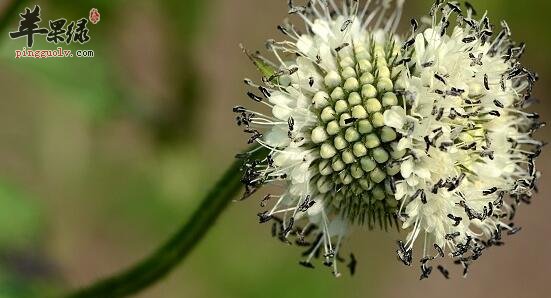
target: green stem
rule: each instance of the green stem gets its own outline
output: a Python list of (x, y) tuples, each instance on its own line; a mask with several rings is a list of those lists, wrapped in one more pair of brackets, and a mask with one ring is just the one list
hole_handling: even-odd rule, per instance
[(0, 42), (5, 39), (8, 37), (4, 37), (4, 32), (6, 28), (14, 16), (19, 12), (25, 1), (26, 0), (12, 0), (6, 7), (4, 11), (1, 13), (0, 18)]
[[(86, 288), (81, 289), (66, 296), (68, 298), (106, 298), (125, 297), (138, 292), (150, 286), (171, 272), (190, 252), (193, 248), (205, 235), (209, 229), (242, 187), (240, 180), (242, 161), (236, 160), (214, 187), (206, 196), (189, 221), (171, 238), (154, 253), (126, 271), (100, 281)], [(253, 157), (258, 157), (265, 153), (263, 149), (254, 151)]]

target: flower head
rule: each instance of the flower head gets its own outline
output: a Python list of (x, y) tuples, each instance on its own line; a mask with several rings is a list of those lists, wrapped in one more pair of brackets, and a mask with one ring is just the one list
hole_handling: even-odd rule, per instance
[[(290, 23), (277, 27), (288, 37), (285, 41), (268, 40), (267, 47), (277, 62), (272, 62), (257, 53), (246, 53), (264, 75), (261, 86), (246, 78), (245, 83), (259, 91), (247, 93), (251, 99), (267, 106), (272, 115), (238, 107), (234, 108), (238, 122), (251, 137), (249, 143), (255, 142), (269, 150), (263, 160), (247, 160), (243, 179), (249, 196), (265, 183), (283, 186), (281, 194), (265, 196), (261, 204), (264, 208), (270, 200), (271, 207), (258, 215), (261, 222), (274, 221), (274, 234), (284, 241), (294, 236), (297, 244), (310, 246), (301, 265), (312, 267), (311, 258), (318, 256), (339, 275), (337, 264), (339, 251), (350, 224), (364, 224), (371, 228), (378, 226), (385, 229), (394, 226), (409, 231), (405, 241), (399, 241), (398, 256), (407, 266), (412, 264), (414, 244), (420, 239), (425, 244), (419, 254), (423, 279), (433, 270), (427, 263), (448, 254), (466, 268), (488, 247), (501, 243), (501, 231), (513, 233), (519, 229), (509, 223), (518, 203), (531, 197), (537, 176), (534, 161), (544, 144), (531, 138), (538, 126), (537, 115), (523, 112), (537, 76), (518, 63), (525, 46), (512, 43), (508, 26), (503, 22), (501, 31), (495, 34), (488, 18), (474, 19), (474, 10), (468, 5), (464, 13), (456, 2), (436, 1), (425, 24), (413, 20), (410, 38), (401, 38), (395, 33), (405, 1), (380, 1), (360, 7), (359, 1), (344, 1), (342, 8), (333, 1), (312, 0), (305, 6), (296, 6), (290, 1), (290, 12), (305, 21), (306, 31), (302, 34)], [(356, 261), (351, 254), (351, 269)]]

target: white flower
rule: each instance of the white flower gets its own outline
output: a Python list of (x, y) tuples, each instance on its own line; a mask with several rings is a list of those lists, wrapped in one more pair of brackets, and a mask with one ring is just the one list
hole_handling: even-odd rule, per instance
[[(386, 121), (408, 139), (409, 159), (401, 164), (402, 181), (397, 182), (401, 200), (401, 216), (405, 218), (403, 228), (409, 228), (410, 232), (405, 242), (400, 245), (399, 253), (406, 264), (411, 264), (411, 252), (417, 239), (424, 244), (420, 255), (422, 262), (422, 278), (426, 278), (432, 269), (426, 263), (439, 256), (450, 255), (465, 267), (478, 258), (484, 249), (501, 242), (501, 231), (513, 233), (519, 229), (508, 223), (513, 217), (516, 204), (531, 197), (537, 175), (533, 161), (539, 154), (543, 144), (532, 139), (532, 134), (539, 125), (535, 120), (538, 115), (522, 112), (536, 79), (535, 75), (521, 66), (519, 60), (525, 46), (510, 41), (510, 31), (506, 23), (502, 22), (502, 31), (493, 33), (489, 20), (485, 15), (479, 20), (473, 18), (473, 10), (469, 6), (464, 15), (456, 2), (435, 3), (432, 12), (432, 26), (414, 32), (406, 44), (404, 55), (412, 58), (403, 77), (406, 95), (405, 112), (396, 107), (384, 114)], [(416, 119), (407, 130), (402, 128), (404, 121), (397, 120), (406, 114)], [(449, 27), (455, 15), (457, 26)], [(505, 201), (509, 197), (513, 198), (512, 203)]]
[[(296, 6), (290, 1), (290, 13), (299, 16), (306, 24), (305, 34), (289, 23), (278, 27), (288, 40), (267, 42), (267, 46), (275, 63), (257, 53), (246, 53), (264, 75), (261, 86), (246, 78), (245, 83), (257, 91), (247, 93), (250, 98), (268, 107), (271, 111), (262, 113), (236, 106), (237, 121), (250, 136), (249, 143), (259, 143), (268, 152), (263, 160), (247, 160), (243, 178), (248, 197), (264, 184), (282, 185), (282, 194), (265, 196), (261, 204), (264, 208), (271, 200), (271, 207), (258, 215), (261, 222), (274, 221), (274, 234), (287, 243), (292, 235), (298, 244), (310, 246), (302, 265), (312, 268), (311, 258), (318, 256), (339, 275), (337, 265), (339, 250), (351, 224), (379, 225), (386, 229), (403, 221), (401, 228), (409, 231), (407, 238), (399, 242), (398, 257), (409, 266), (412, 262), (414, 242), (420, 237), (425, 245), (419, 256), (422, 262), (422, 279), (432, 271), (427, 262), (448, 253), (466, 268), (486, 248), (499, 242), (502, 229), (513, 233), (518, 229), (505, 222), (518, 202), (531, 197), (536, 177), (534, 162), (543, 144), (532, 139), (532, 132), (539, 127), (535, 116), (521, 111), (535, 81), (534, 74), (521, 67), (518, 61), (524, 48), (511, 42), (508, 26), (493, 38), (488, 18), (475, 21), (470, 7), (463, 16), (456, 2), (436, 3), (431, 11), (432, 23), (420, 26), (413, 20), (410, 38), (402, 39), (395, 34), (404, 1), (370, 1), (360, 9), (358, 1), (343, 1), (342, 7), (332, 0), (313, 0), (306, 6)], [(450, 17), (457, 15), (457, 26), (450, 29)], [(512, 205), (504, 201), (509, 197), (515, 198)]]

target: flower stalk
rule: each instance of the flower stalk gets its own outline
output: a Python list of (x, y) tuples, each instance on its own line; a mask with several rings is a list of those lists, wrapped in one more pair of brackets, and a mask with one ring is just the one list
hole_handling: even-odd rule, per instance
[[(205, 197), (201, 204), (189, 220), (163, 245), (155, 252), (127, 270), (69, 294), (66, 298), (93, 298), (102, 297), (106, 298), (125, 297), (145, 289), (169, 274), (176, 266), (182, 262), (195, 246), (205, 235), (242, 187), (240, 180), (241, 175), (242, 161), (238, 159), (227, 169), (223, 176)], [(249, 151), (252, 159), (265, 153), (263, 149), (255, 150)]]

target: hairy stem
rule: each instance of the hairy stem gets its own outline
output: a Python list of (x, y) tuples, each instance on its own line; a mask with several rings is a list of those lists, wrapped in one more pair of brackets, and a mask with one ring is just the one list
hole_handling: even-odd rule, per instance
[[(218, 182), (206, 196), (189, 221), (182, 226), (176, 234), (172, 237), (154, 253), (127, 270), (65, 296), (69, 298), (101, 298), (125, 297), (143, 290), (163, 278), (181, 263), (199, 241), (203, 238), (219, 216), (226, 208), (231, 200), (240, 190), (242, 186), (240, 181), (242, 161), (236, 159)], [(252, 158), (266, 153), (262, 149), (252, 151)]]

